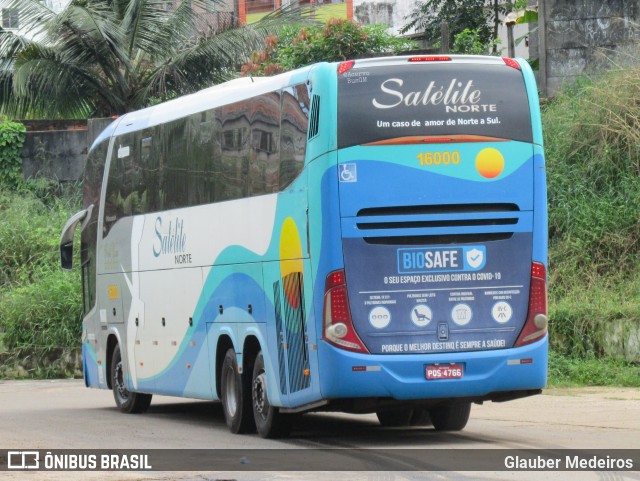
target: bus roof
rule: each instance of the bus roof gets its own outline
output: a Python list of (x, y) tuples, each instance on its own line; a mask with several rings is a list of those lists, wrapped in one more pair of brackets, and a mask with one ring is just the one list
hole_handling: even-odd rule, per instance
[[(319, 64), (315, 64), (271, 77), (243, 77), (235, 79), (144, 109), (128, 113), (120, 118), (112, 132), (113, 135), (121, 135), (161, 124), (196, 113), (232, 103), (286, 87), (307, 80), (309, 73)], [(412, 59), (439, 59), (447, 57), (447, 63), (466, 64), (504, 65), (505, 61), (501, 57), (489, 56), (454, 55), (415, 55), (412, 56), (378, 57), (366, 59), (359, 59), (355, 61), (354, 68), (362, 68), (378, 66), (406, 65)], [(436, 60), (434, 64), (441, 63)]]
[(306, 67), (271, 77), (241, 77), (160, 104), (137, 111), (131, 112), (122, 116), (113, 134), (120, 135), (140, 130), (200, 112), (280, 89), (306, 80), (308, 73), (315, 66)]
[(466, 55), (432, 54), (420, 54), (416, 55), (412, 55), (388, 57), (378, 57), (363, 59), (356, 59), (354, 65), (355, 68), (380, 66), (385, 66), (402, 65), (407, 64), (411, 60), (417, 63), (430, 63), (437, 64), (444, 61), (459, 64), (472, 64), (495, 65), (504, 66), (505, 62), (502, 57), (490, 56)]

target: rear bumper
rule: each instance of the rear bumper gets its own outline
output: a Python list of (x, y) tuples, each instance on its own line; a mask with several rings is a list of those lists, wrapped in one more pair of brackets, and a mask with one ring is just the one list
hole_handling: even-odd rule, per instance
[[(410, 400), (450, 398), (492, 399), (498, 392), (531, 391), (546, 387), (548, 360), (548, 336), (541, 340), (523, 347), (497, 350), (454, 353), (432, 354), (372, 355), (354, 353), (338, 349), (324, 342), (319, 345), (321, 392), (323, 399), (368, 398), (390, 398), (400, 400)], [(461, 379), (427, 380), (425, 374), (425, 365), (436, 363), (444, 364), (453, 363), (464, 364), (464, 374)]]

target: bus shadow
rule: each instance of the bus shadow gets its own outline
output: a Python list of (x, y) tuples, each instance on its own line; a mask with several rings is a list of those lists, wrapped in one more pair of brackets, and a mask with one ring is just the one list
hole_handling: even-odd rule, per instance
[[(394, 428), (381, 426), (374, 415), (350, 415), (339, 413), (309, 413), (296, 417), (295, 423), (289, 438), (278, 440), (294, 446), (303, 447), (367, 447), (372, 448), (392, 445), (396, 447), (414, 447), (418, 445), (439, 445), (444, 444), (458, 446), (485, 444), (490, 445), (493, 441), (464, 432), (438, 432), (431, 426), (401, 427)], [(177, 423), (200, 427), (205, 426), (227, 430), (221, 403), (204, 401), (181, 402), (152, 404), (145, 416), (161, 419), (165, 422)]]
[[(193, 426), (202, 427), (202, 426), (226, 428), (226, 426), (221, 403), (217, 402), (188, 400), (188, 401), (167, 402), (155, 403), (155, 397), (148, 410), (142, 415), (146, 418), (161, 420), (162, 422), (177, 423)], [(118, 416), (124, 415), (114, 406), (101, 408), (100, 411)]]
[(334, 447), (351, 447), (355, 445), (369, 448), (394, 446), (394, 448), (410, 448), (420, 445), (430, 444), (465, 445), (472, 443), (491, 443), (462, 431), (456, 432), (437, 432), (433, 426), (385, 427), (380, 425), (374, 415), (369, 416), (319, 413), (312, 413), (301, 416), (294, 426), (290, 437), (292, 441), (309, 441), (314, 445), (324, 445)]
[(226, 428), (226, 424), (221, 403), (208, 401), (193, 401), (189, 402), (183, 402), (154, 404), (152, 403), (146, 415), (161, 418), (164, 420), (174, 420), (177, 422), (202, 426), (203, 423), (217, 427)]

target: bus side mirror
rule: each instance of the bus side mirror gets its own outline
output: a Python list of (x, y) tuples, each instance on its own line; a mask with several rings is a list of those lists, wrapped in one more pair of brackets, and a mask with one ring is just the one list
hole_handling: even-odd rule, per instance
[(73, 238), (75, 229), (78, 223), (82, 222), (82, 229), (84, 227), (91, 217), (91, 213), (93, 209), (93, 204), (87, 208), (78, 212), (68, 219), (62, 231), (60, 241), (61, 268), (68, 270), (71, 270), (73, 266)]
[(73, 266), (73, 241), (60, 245), (61, 265), (62, 269), (71, 270)]

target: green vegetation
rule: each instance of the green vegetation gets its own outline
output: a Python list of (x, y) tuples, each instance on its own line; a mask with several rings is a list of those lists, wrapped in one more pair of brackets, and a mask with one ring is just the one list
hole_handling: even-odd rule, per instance
[(248, 26), (219, 28), (216, 17), (201, 14), (213, 11), (223, 0), (191, 0), (177, 3), (174, 9), (171, 2), (139, 0), (72, 0), (64, 10), (56, 14), (45, 2), (37, 0), (7, 0), (2, 7), (20, 11), (20, 31), (0, 30), (0, 112), (12, 118), (82, 118), (118, 115), (147, 106), (150, 101), (164, 100), (200, 90), (235, 76), (238, 64), (246, 61), (251, 53), (262, 45), (264, 38), (294, 20), (300, 22), (300, 12), (292, 9), (282, 9)]
[(386, 32), (386, 26), (377, 24), (365, 26), (361, 26), (350, 20), (331, 18), (323, 25), (314, 25), (306, 27), (298, 25), (292, 25), (282, 30), (279, 36), (273, 35), (266, 38), (264, 49), (254, 53), (250, 61), (242, 66), (242, 75), (271, 75), (290, 70), (317, 62), (327, 61), (328, 62), (346, 60), (368, 55), (388, 53), (393, 54), (415, 48), (415, 44), (411, 41), (395, 37)]
[(494, 39), (487, 43), (486, 43), (481, 40), (481, 34), (479, 30), (474, 30), (466, 29), (454, 35), (454, 41), (451, 47), (451, 53), (458, 54), (483, 55), (487, 55), (492, 48), (500, 43), (500, 39)]
[(596, 358), (582, 359), (571, 356), (565, 356), (551, 350), (549, 360), (549, 387), (607, 386), (640, 387), (639, 365), (616, 358)]
[(620, 324), (628, 330), (640, 323), (640, 68), (610, 72), (594, 80), (584, 80), (562, 93), (543, 110), (543, 122), (545, 134), (549, 197), (550, 275), (551, 334), (555, 349), (566, 354), (583, 357), (608, 353), (603, 342)]
[(78, 270), (71, 272), (62, 271), (59, 266), (59, 250), (58, 243), (61, 227), (80, 203), (78, 185), (62, 188), (49, 180), (27, 181), (19, 190), (0, 189), (0, 313), (0, 377), (57, 377), (73, 375), (73, 357), (79, 345), (81, 326), (81, 301), (80, 278)]
[[(511, 14), (516, 24), (534, 23), (538, 21), (537, 7), (530, 6), (528, 0), (513, 0), (509, 1), (489, 0), (418, 0), (412, 12), (408, 17), (409, 23), (402, 28), (401, 33), (406, 33), (410, 31), (424, 32), (425, 40), (434, 47), (439, 48), (442, 40), (442, 25), (447, 23), (449, 34), (449, 43), (452, 53), (479, 54), (486, 54), (490, 49), (493, 55), (500, 54), (500, 40), (498, 34), (500, 23), (504, 21), (504, 15)], [(529, 37), (528, 33), (515, 40), (516, 45)], [(535, 59), (529, 59), (532, 65)]]
[(4, 120), (0, 124), (0, 184), (10, 188), (16, 188), (22, 181), (21, 152), (24, 141), (24, 134), (26, 129), (23, 124)]
[(571, 384), (640, 386), (640, 365), (624, 361), (625, 346), (640, 334), (640, 68), (633, 68), (609, 72), (594, 79), (584, 79), (562, 92), (542, 110), (547, 164), (549, 215), (550, 336), (553, 352), (550, 365), (550, 379), (555, 384)]
[(466, 30), (475, 31), (479, 42), (484, 45), (490, 45), (497, 37), (497, 33), (492, 30), (490, 23), (495, 21), (497, 11), (504, 12), (504, 7), (496, 0), (419, 0), (409, 17), (410, 21), (400, 32), (405, 33), (413, 29), (418, 32), (424, 32), (425, 40), (433, 44), (441, 41), (441, 23), (446, 23), (449, 28), (449, 44), (453, 45), (456, 35)]

